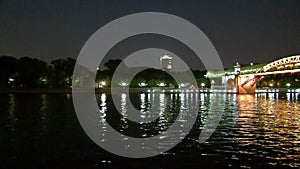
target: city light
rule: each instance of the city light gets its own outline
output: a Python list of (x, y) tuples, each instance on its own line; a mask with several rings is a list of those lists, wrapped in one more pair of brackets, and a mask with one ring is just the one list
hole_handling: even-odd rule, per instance
[(102, 87), (106, 86), (106, 82), (104, 81), (100, 81), (98, 87), (100, 88), (104, 88)]
[(125, 82), (122, 82), (118, 84), (123, 87), (127, 87), (129, 84)]
[(272, 82), (271, 84), (269, 84), (270, 87), (274, 87), (273, 86)]
[(164, 87), (168, 84), (164, 83), (159, 83), (158, 86), (160, 87)]
[(201, 87), (205, 87), (205, 83), (201, 83)]
[(140, 87), (144, 87), (149, 85), (143, 82), (138, 84)]
[(289, 87), (292, 85), (289, 83), (287, 83), (286, 86)]
[(47, 77), (43, 77), (39, 78), (40, 82), (45, 83), (47, 83)]
[(181, 83), (179, 86), (179, 88), (186, 88), (190, 86), (190, 83), (186, 82), (187, 83)]
[(15, 79), (10, 77), (8, 80), (8, 84), (12, 84), (10, 83), (14, 84), (12, 83), (16, 80)]
[(103, 87), (104, 85), (105, 87), (106, 83), (105, 81), (101, 81), (100, 83)]

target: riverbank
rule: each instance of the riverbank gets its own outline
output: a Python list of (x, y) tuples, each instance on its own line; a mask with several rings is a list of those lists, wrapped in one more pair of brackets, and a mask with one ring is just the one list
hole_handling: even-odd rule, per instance
[[(129, 88), (129, 92), (132, 93), (143, 93), (147, 92), (166, 93), (176, 93), (189, 92), (194, 93), (192, 92), (203, 93), (221, 93), (232, 94), (236, 94), (236, 92), (232, 90), (228, 90), (208, 89), (185, 89), (163, 88)], [(4, 88), (0, 89), (0, 94), (20, 93), (37, 94), (52, 94), (50, 93), (57, 94), (71, 94), (72, 92), (72, 88), (9, 88), (3, 89)], [(300, 89), (295, 89), (279, 88), (277, 89), (257, 89), (255, 94), (268, 93), (300, 93)], [(95, 89), (95, 93), (99, 94), (102, 93), (111, 93), (111, 88), (107, 87), (108, 88), (103, 88)], [(113, 89), (115, 93), (122, 93), (127, 92), (127, 88), (123, 88), (119, 87), (121, 88), (115, 88)], [(82, 90), (78, 90), (78, 92), (88, 92), (88, 90), (80, 89)]]
[[(32, 93), (32, 94), (36, 93), (38, 94), (42, 93), (49, 94), (54, 93), (60, 94), (58, 93), (67, 94), (71, 94), (72, 92), (72, 88), (7, 88), (5, 89), (0, 89), (0, 94), (20, 93)], [(169, 87), (163, 88), (129, 88), (129, 92), (132, 93), (154, 92), (162, 92), (166, 93), (171, 92), (173, 93), (185, 91), (192, 92), (209, 92), (209, 90), (207, 89), (203, 90), (189, 89), (181, 89), (167, 88)], [(100, 88), (95, 89), (95, 93), (111, 93), (111, 88), (107, 87), (108, 88)], [(127, 92), (127, 88), (123, 88), (119, 87), (121, 88), (113, 88), (114, 92), (119, 93)], [(88, 92), (88, 90), (80, 89), (81, 90), (77, 90), (77, 92)]]
[(18, 93), (30, 93), (28, 94), (33, 93), (31, 94), (38, 93), (36, 94), (43, 93), (49, 94), (52, 93), (64, 93), (69, 94), (67, 93), (71, 94), (72, 93), (72, 89), (64, 88), (9, 88), (5, 89), (0, 89), (0, 94)]
[[(71, 94), (72, 92), (72, 88), (7, 88), (5, 89), (0, 89), (0, 94), (20, 93), (25, 93), (34, 94), (34, 93), (38, 94), (42, 93), (49, 94), (53, 93), (56, 94), (62, 93), (60, 94)], [(158, 89), (140, 88), (130, 88), (129, 91), (131, 93), (137, 93), (146, 92), (149, 90), (170, 90), (168, 89)], [(111, 88), (103, 88), (99, 89), (95, 89), (95, 92), (98, 93), (111, 93)], [(126, 92), (126, 88), (114, 88), (114, 91), (118, 93), (119, 92)], [(84, 92), (86, 92), (86, 90), (82, 89), (81, 91)], [(80, 92), (80, 90), (78, 91)]]

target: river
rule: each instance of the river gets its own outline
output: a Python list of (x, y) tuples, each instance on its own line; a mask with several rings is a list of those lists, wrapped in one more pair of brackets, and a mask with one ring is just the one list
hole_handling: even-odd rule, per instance
[[(141, 168), (145, 169), (168, 168), (234, 168), (277, 168), (300, 167), (300, 103), (295, 99), (288, 97), (284, 100), (277, 97), (266, 97), (262, 95), (252, 95), (218, 94), (224, 99), (220, 122), (217, 128), (210, 138), (203, 143), (198, 143), (198, 138), (205, 122), (205, 118), (212, 107), (212, 100), (213, 94), (202, 93), (198, 94), (188, 93), (137, 93), (128, 95), (124, 94), (119, 94), (120, 104), (120, 114), (113, 105), (111, 95), (103, 93), (96, 95), (99, 106), (99, 117), (108, 121), (114, 128), (123, 134), (134, 137), (151, 137), (165, 131), (175, 120), (180, 109), (184, 108), (187, 114), (191, 108), (189, 104), (191, 98), (195, 98), (198, 103), (199, 109), (196, 121), (191, 130), (180, 143), (170, 150), (157, 156), (139, 159), (122, 157), (108, 152), (98, 146), (89, 138), (80, 125), (73, 107), (72, 94), (0, 94), (0, 168), (6, 169), (13, 168), (47, 168), (51, 169), (62, 168)], [(158, 109), (159, 117), (154, 123), (137, 124), (127, 119), (127, 105), (130, 100), (135, 107), (148, 114), (153, 100), (158, 100)], [(172, 135), (176, 140), (183, 135)]]

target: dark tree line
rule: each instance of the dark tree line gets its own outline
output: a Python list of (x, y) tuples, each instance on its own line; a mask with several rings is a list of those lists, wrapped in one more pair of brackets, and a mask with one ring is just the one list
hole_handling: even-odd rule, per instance
[(52, 88), (62, 88), (69, 87), (72, 83), (71, 77), (73, 72), (73, 70), (76, 60), (71, 58), (65, 59), (58, 59), (54, 60), (49, 63), (40, 60), (35, 58), (23, 57), (19, 59), (9, 56), (0, 56), (0, 87), (3, 88), (11, 87), (34, 88), (41, 88), (45, 87)]
[[(160, 83), (164, 83), (168, 86), (165, 87), (173, 87), (177, 88), (178, 86), (177, 82), (176, 82), (170, 74), (159, 69), (155, 69), (151, 68), (139, 72), (130, 82), (129, 85), (131, 87), (142, 87), (138, 85), (141, 83), (145, 83), (148, 85), (144, 87), (158, 87), (159, 82)], [(110, 60), (103, 65), (105, 65), (107, 69), (102, 71), (98, 71), (96, 78), (96, 82), (106, 81), (106, 86), (114, 86), (119, 84), (111, 84), (111, 81), (117, 67), (121, 64), (122, 64), (122, 60), (116, 59), (114, 60)], [(200, 87), (202, 83), (205, 83), (205, 87), (210, 87), (210, 83), (209, 79), (205, 78), (206, 71), (194, 70), (192, 72), (197, 82), (198, 87)], [(126, 77), (130, 76), (130, 72), (135, 68), (124, 68), (125, 72), (121, 72)], [(187, 77), (187, 72), (182, 72), (178, 73), (174, 73), (178, 77), (182, 77), (183, 80), (186, 75)], [(121, 65), (121, 66), (125, 66), (126, 67), (125, 65)], [(126, 79), (123, 80), (126, 81)]]
[[(63, 59), (56, 59), (48, 63), (38, 59), (34, 58), (27, 57), (23, 57), (19, 59), (9, 56), (0, 56), (0, 88), (12, 88), (10, 87), (19, 88), (70, 88), (72, 85), (72, 75), (76, 60), (71, 58)], [(161, 70), (155, 69), (150, 68), (141, 72), (136, 75), (129, 85), (132, 87), (142, 87), (138, 85), (141, 83), (146, 83), (148, 87), (157, 87), (157, 84), (162, 83), (168, 84), (166, 86), (178, 87), (178, 85), (174, 79), (168, 73)], [(117, 59), (108, 61), (103, 65), (107, 68), (104, 70), (98, 70), (96, 76), (95, 83), (102, 81), (106, 82), (106, 87), (111, 86), (111, 81), (114, 73), (116, 69), (123, 61)], [(202, 72), (197, 70), (198, 71), (192, 71), (197, 81), (199, 86), (204, 82), (208, 88), (210, 85), (209, 80), (203, 77), (206, 72)], [(127, 72), (123, 72), (125, 77), (127, 77), (127, 73), (131, 73), (129, 72), (133, 69), (129, 68)], [(184, 77), (186, 72), (183, 72), (176, 75)]]

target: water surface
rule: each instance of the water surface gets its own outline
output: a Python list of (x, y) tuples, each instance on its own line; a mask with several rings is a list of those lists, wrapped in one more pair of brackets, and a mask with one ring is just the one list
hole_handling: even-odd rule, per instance
[[(166, 130), (177, 119), (179, 110), (183, 109), (186, 116), (188, 116), (193, 102), (199, 102), (199, 110), (197, 118), (192, 130), (188, 133), (179, 134), (175, 130), (173, 135), (167, 135), (175, 140), (187, 134), (183, 141), (169, 151), (158, 156), (142, 159), (131, 159), (118, 156), (105, 151), (92, 142), (80, 126), (73, 107), (71, 94), (0, 94), (0, 101), (0, 168), (101, 168), (202, 168), (210, 167), (219, 168), (265, 168), (300, 167), (300, 104), (295, 99), (281, 99), (269, 97), (250, 95), (232, 95), (220, 94), (220, 97), (224, 98), (222, 114), (221, 120), (212, 137), (202, 144), (197, 143), (198, 138), (212, 104), (212, 94), (178, 93), (144, 93), (127, 95), (123, 93), (119, 95), (120, 100), (119, 113), (113, 105), (110, 94), (101, 94), (97, 95), (99, 106), (99, 118), (107, 121), (117, 130), (125, 135), (144, 138), (159, 134)], [(154, 101), (159, 105), (155, 112), (160, 115), (154, 122), (138, 124), (128, 120), (127, 104), (131, 100), (136, 108), (140, 109), (144, 118), (154, 115), (149, 111)], [(123, 140), (125, 147), (127, 141)]]

